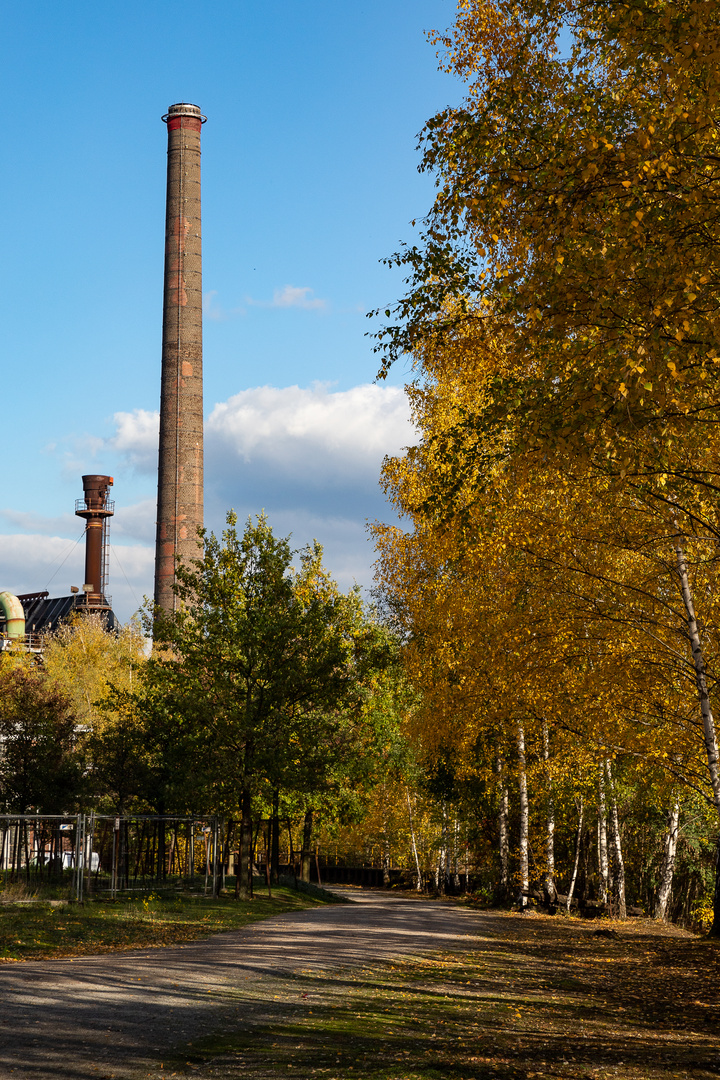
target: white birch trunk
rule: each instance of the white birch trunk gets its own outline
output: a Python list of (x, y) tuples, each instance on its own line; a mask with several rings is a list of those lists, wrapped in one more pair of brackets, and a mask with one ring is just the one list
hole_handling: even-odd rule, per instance
[(416, 881), (416, 891), (422, 892), (422, 877), (417, 848), (413, 820), (412, 807), (409, 790), (407, 787), (406, 792), (409, 815), (409, 823), (412, 846), (416, 867), (417, 880)]
[(447, 814), (445, 801), (442, 805), (442, 820), (440, 845), (436, 867), (435, 882), (437, 892), (443, 895), (446, 891), (447, 863)]
[(676, 541), (677, 570), (680, 580), (682, 596), (687, 618), (687, 631), (692, 653), (693, 663), (701, 711), (705, 746), (714, 804), (720, 815), (720, 768), (718, 760), (718, 747), (714, 719), (707, 687), (706, 668), (702, 646), (700, 639), (682, 541), (682, 537), (678, 534)]
[(457, 813), (455, 813), (453, 836), (453, 888), (456, 894), (460, 892), (461, 885), (459, 869), (460, 826)]
[(469, 866), (468, 859), (469, 855), (468, 834), (467, 822), (465, 828), (464, 851), (464, 882), (463, 893), (469, 893)]
[(498, 816), (499, 838), (499, 847), (501, 874), (500, 884), (503, 900), (508, 896), (510, 883), (509, 862), (509, 793), (505, 775), (503, 758), (498, 754), (495, 763), (495, 770), (498, 777), (499, 795), (499, 811)]
[(671, 894), (679, 828), (680, 806), (679, 795), (674, 795), (668, 817), (667, 828), (665, 836), (663, 856), (660, 871), (660, 880), (655, 905), (654, 918), (666, 922), (668, 906)]
[(391, 857), (390, 839), (386, 831), (383, 838), (383, 855), (382, 859), (383, 875), (383, 883), (384, 887), (389, 887), (390, 883)]
[(521, 891), (520, 904), (522, 910), (527, 905), (527, 894), (529, 890), (529, 812), (526, 767), (526, 757), (524, 728), (522, 722), (518, 721), (517, 730), (518, 768), (520, 823), (519, 851), (520, 861), (520, 887)]
[(566, 909), (568, 914), (570, 913), (574, 890), (577, 878), (581, 848), (584, 814), (584, 801), (581, 796), (579, 811), (579, 817), (578, 828), (576, 838), (574, 863), (572, 875), (566, 899)]
[(610, 796), (611, 828), (615, 859), (615, 886), (618, 907), (617, 914), (619, 919), (623, 920), (627, 918), (625, 887), (625, 877), (616, 793), (612, 775), (611, 763), (609, 758), (606, 762), (606, 766)]
[(557, 893), (555, 882), (555, 863), (554, 846), (555, 816), (554, 793), (552, 778), (549, 769), (550, 748), (547, 722), (543, 719), (542, 731), (543, 739), (543, 757), (547, 786), (546, 854), (546, 871), (544, 883), (544, 889), (547, 901), (552, 904), (556, 899)]
[(600, 897), (603, 903), (608, 903), (609, 870), (607, 844), (606, 804), (605, 785), (605, 771), (604, 760), (599, 765), (598, 786), (598, 862), (600, 893)]

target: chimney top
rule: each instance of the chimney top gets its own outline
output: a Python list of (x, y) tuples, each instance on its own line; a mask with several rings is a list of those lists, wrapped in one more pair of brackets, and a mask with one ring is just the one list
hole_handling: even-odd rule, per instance
[(161, 118), (166, 122), (176, 117), (185, 116), (197, 119), (204, 123), (206, 119), (201, 112), (200, 108), (192, 103), (181, 102), (172, 105), (168, 108), (168, 112)]

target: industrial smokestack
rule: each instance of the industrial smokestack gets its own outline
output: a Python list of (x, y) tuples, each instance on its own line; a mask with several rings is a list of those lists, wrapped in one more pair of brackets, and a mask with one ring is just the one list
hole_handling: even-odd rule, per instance
[(114, 514), (114, 503), (107, 498), (108, 490), (113, 484), (113, 477), (93, 474), (82, 476), (84, 499), (76, 501), (75, 513), (86, 520), (86, 545), (84, 597), (86, 603), (95, 606), (106, 606), (105, 594), (107, 586), (107, 539), (108, 519)]
[(177, 559), (184, 561), (199, 555), (197, 528), (203, 524), (203, 401), (202, 378), (202, 293), (200, 144), (201, 126), (205, 119), (197, 106), (181, 102), (171, 106), (163, 120), (167, 124), (168, 150), (164, 295), (155, 588), (155, 604), (165, 611), (173, 611), (178, 604), (173, 589)]

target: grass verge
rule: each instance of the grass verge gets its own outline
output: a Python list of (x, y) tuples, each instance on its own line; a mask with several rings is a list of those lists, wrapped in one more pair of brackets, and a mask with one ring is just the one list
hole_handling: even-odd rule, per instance
[(329, 1080), (517, 1080), (561, 1077), (576, 1080), (670, 1080), (676, 1078), (707, 1080), (720, 1075), (720, 946), (650, 924), (617, 924), (609, 937), (597, 936), (595, 926), (564, 918), (507, 916), (507, 931), (500, 938), (485, 938), (474, 951), (446, 953), (354, 970), (296, 973), (283, 1004), (275, 995), (277, 1020), (206, 1038), (184, 1047), (147, 1075), (153, 1078), (186, 1075), (223, 1080), (249, 1076), (256, 1080), (317, 1076)]
[(171, 946), (206, 937), (279, 914), (317, 906), (326, 900), (284, 888), (273, 889), (272, 898), (262, 894), (247, 902), (236, 902), (232, 897), (208, 898), (183, 894), (169, 895), (152, 894), (139, 898), (89, 902), (85, 905), (11, 904), (0, 906), (0, 962), (7, 962), (72, 957), (142, 948)]

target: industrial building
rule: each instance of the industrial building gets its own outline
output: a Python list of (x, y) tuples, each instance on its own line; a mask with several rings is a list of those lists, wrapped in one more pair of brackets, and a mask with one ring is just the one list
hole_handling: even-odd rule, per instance
[(73, 614), (99, 613), (108, 629), (115, 629), (118, 624), (112, 608), (112, 600), (107, 591), (109, 568), (109, 519), (114, 515), (114, 502), (107, 497), (109, 488), (113, 485), (113, 477), (94, 474), (82, 476), (84, 496), (76, 501), (75, 514), (85, 520), (85, 569), (83, 586), (73, 586), (69, 595), (51, 598), (47, 591), (16, 595), (6, 591), (0, 593), (0, 647), (5, 648), (12, 642), (22, 642), (33, 651), (40, 650), (42, 635), (54, 630)]
[[(171, 105), (162, 119), (167, 126), (168, 145), (159, 451), (157, 521), (155, 565), (155, 604), (164, 611), (172, 611), (177, 603), (174, 590), (177, 562), (198, 557), (198, 529), (203, 523), (203, 425), (202, 282), (200, 158), (200, 132), (205, 119), (198, 106), (183, 102)], [(109, 630), (118, 626), (108, 591), (109, 521), (114, 512), (114, 502), (107, 497), (114, 478), (95, 474), (82, 477), (84, 496), (76, 502), (75, 514), (85, 520), (85, 580), (65, 597), (51, 597), (47, 591), (16, 595), (8, 591), (0, 592), (0, 651), (16, 641), (35, 652), (42, 649), (42, 637), (76, 614), (100, 614)]]

